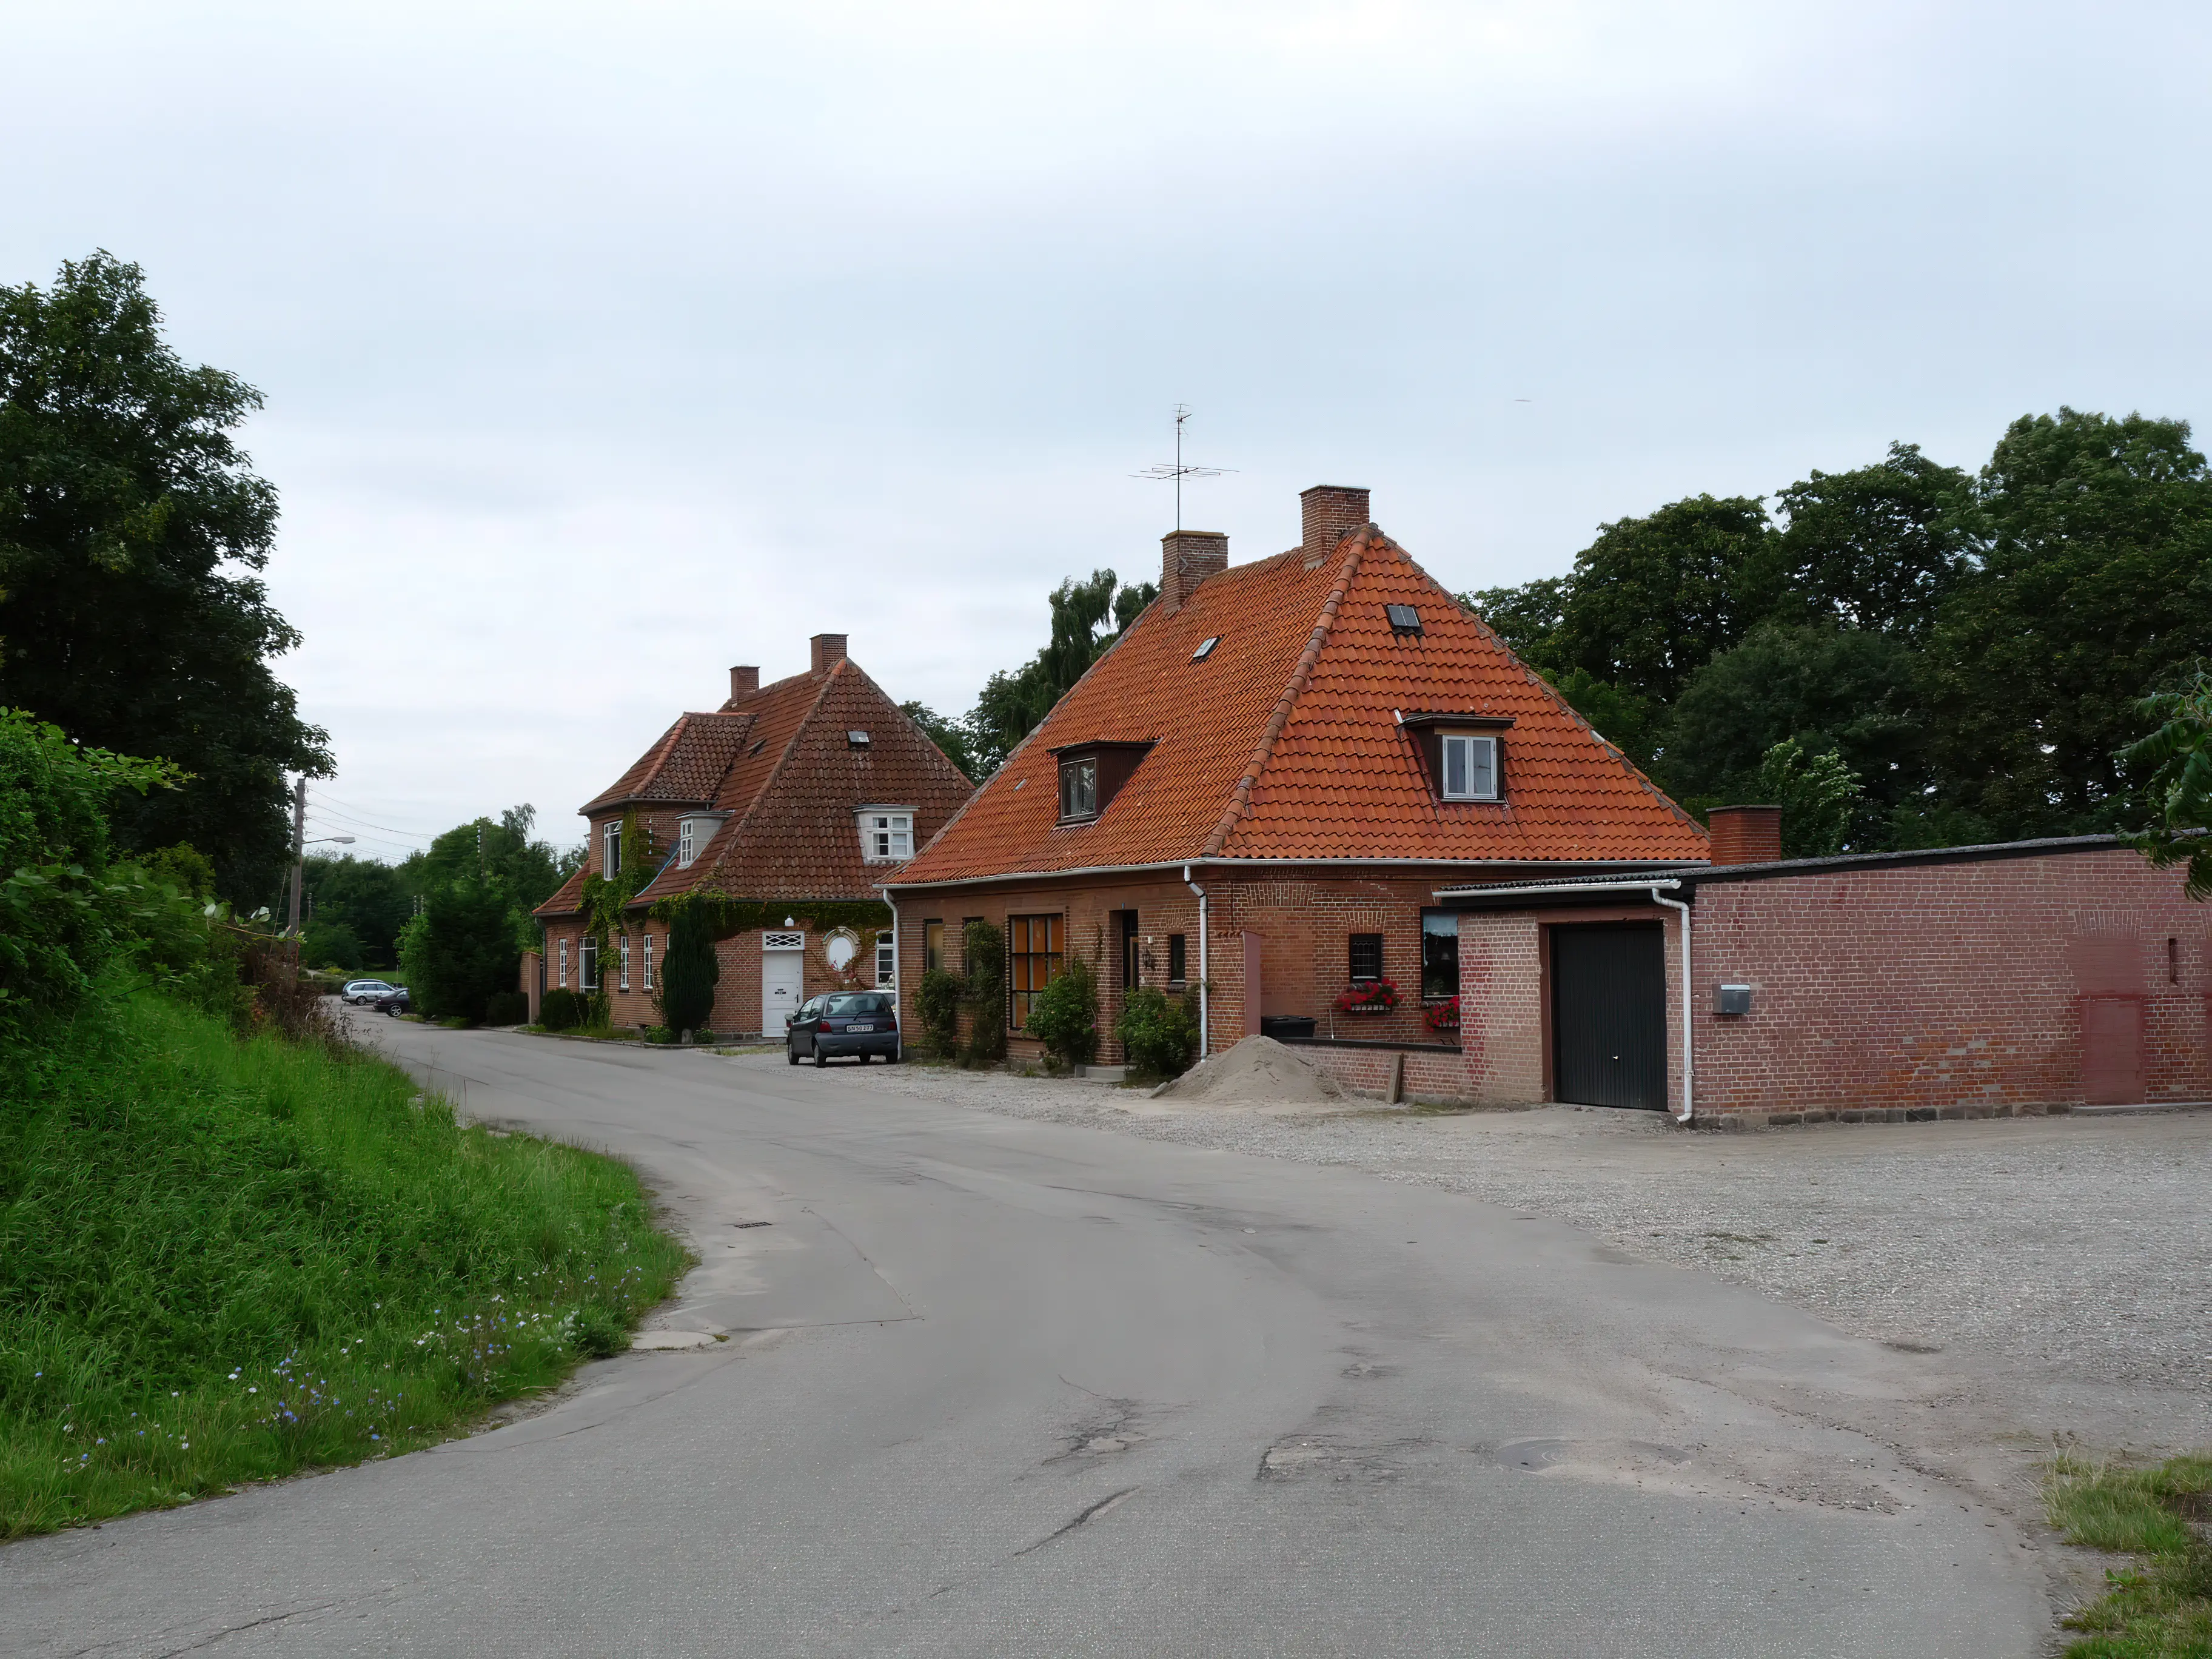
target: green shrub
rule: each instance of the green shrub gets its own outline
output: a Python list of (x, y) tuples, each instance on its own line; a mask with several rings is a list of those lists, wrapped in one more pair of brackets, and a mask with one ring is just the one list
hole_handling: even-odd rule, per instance
[(920, 1048), (926, 1056), (939, 1060), (955, 1058), (958, 1050), (958, 1015), (964, 988), (961, 978), (939, 968), (924, 972), (915, 993), (915, 1009), (921, 1026)]
[(966, 970), (963, 999), (970, 1014), (970, 1034), (961, 1056), (963, 1066), (991, 1066), (1003, 1060), (1006, 1052), (1005, 951), (1004, 935), (995, 925), (980, 919), (968, 923), (963, 934), (963, 957)]
[(582, 1024), (585, 1015), (585, 1000), (574, 991), (564, 988), (556, 988), (545, 992), (541, 1000), (539, 1024), (549, 1031), (565, 1031), (574, 1030)]
[(720, 969), (708, 917), (701, 905), (678, 902), (668, 915), (669, 933), (654, 1004), (665, 1026), (675, 1034), (697, 1030), (711, 1015)]
[(1079, 957), (1067, 961), (1063, 971), (1030, 1000), (1026, 1026), (1027, 1033), (1042, 1042), (1054, 1062), (1069, 1066), (1085, 1064), (1095, 1059), (1097, 1043), (1096, 980), (1089, 966)]
[(518, 1025), (528, 1020), (528, 995), (520, 990), (497, 993), (487, 1000), (484, 1024), (495, 1026)]
[(1180, 1075), (1190, 1065), (1197, 1038), (1197, 1023), (1185, 1000), (1170, 998), (1157, 988), (1141, 987), (1130, 992), (1115, 1027), (1130, 1069), (1142, 1079), (1164, 1079)]
[(426, 899), (422, 914), (407, 925), (401, 939), (401, 968), (407, 979), (415, 1011), (434, 1018), (458, 1018), (482, 1023), (489, 998), (515, 983), (520, 957), (507, 897), (494, 886), (468, 879), (432, 892)]

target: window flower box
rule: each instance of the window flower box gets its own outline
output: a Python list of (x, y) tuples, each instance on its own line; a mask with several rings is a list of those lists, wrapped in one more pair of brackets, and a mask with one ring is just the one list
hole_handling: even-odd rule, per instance
[(1424, 1022), (1430, 1029), (1443, 1031), (1457, 1031), (1461, 1027), (1460, 997), (1454, 995), (1447, 1000), (1430, 1005), (1424, 1010)]
[(1357, 980), (1334, 1000), (1334, 1006), (1337, 1012), (1352, 1014), (1384, 1014), (1394, 1009), (1399, 1000), (1398, 988), (1389, 979)]

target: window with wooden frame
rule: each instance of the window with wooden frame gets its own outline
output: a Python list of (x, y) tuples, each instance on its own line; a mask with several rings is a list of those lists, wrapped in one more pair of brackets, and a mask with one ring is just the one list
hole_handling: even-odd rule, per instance
[(1056, 915), (1011, 916), (1008, 924), (1008, 975), (1012, 994), (1010, 1030), (1024, 1030), (1031, 1000), (1060, 973), (1063, 964), (1064, 918)]
[(618, 953), (618, 989), (627, 992), (630, 988), (631, 938), (625, 933), (620, 936)]
[(1474, 710), (1455, 713), (1411, 712), (1400, 714), (1400, 722), (1419, 756), (1419, 764), (1427, 775), (1429, 786), (1438, 802), (1499, 803), (1504, 800), (1505, 736), (1514, 720)]
[(927, 920), (923, 922), (923, 951), (925, 972), (938, 972), (945, 969), (945, 922), (941, 920)]
[(1060, 817), (1063, 822), (1089, 819), (1097, 816), (1097, 762), (1095, 756), (1064, 760), (1060, 766)]
[(582, 939), (580, 946), (579, 980), (580, 988), (587, 992), (596, 992), (599, 988), (596, 939), (587, 936)]
[(878, 935), (876, 948), (876, 985), (880, 988), (892, 988), (896, 983), (896, 946), (892, 933), (886, 932)]
[(1348, 939), (1349, 978), (1352, 982), (1382, 979), (1382, 935), (1379, 933), (1353, 933)]

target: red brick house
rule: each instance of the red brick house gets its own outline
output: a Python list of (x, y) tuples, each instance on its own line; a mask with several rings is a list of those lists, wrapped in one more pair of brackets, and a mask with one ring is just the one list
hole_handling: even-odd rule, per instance
[(985, 917), (1006, 931), (1010, 1046), (1017, 1058), (1038, 1053), (1024, 1031), (1029, 999), (1079, 953), (1094, 965), (1100, 988), (1103, 1062), (1119, 1058), (1110, 1029), (1129, 988), (1140, 984), (1197, 992), (1210, 1052), (1262, 1030), (1311, 1041), (1311, 1053), (1358, 1081), (1401, 1067), (1411, 1090), (1457, 1097), (1469, 1087), (1455, 1016), (1467, 957), (1440, 887), (1706, 863), (1705, 833), (1369, 520), (1367, 491), (1320, 486), (1302, 495), (1302, 544), (1269, 559), (1230, 567), (1225, 535), (1181, 531), (1164, 538), (1161, 594), (942, 830), (884, 886), (898, 915), (899, 982), (910, 993), (927, 965), (956, 966), (963, 922)]
[[(607, 991), (615, 1025), (656, 1024), (652, 999), (667, 934), (647, 914), (655, 902), (695, 890), (785, 914), (718, 943), (720, 976), (709, 1029), (720, 1035), (782, 1034), (783, 1016), (807, 997), (857, 973), (888, 986), (895, 975), (892, 951), (874, 925), (815, 926), (817, 909), (880, 905), (879, 884), (944, 825), (971, 793), (970, 782), (847, 653), (844, 635), (814, 635), (808, 671), (762, 687), (757, 666), (732, 667), (729, 697), (715, 711), (684, 714), (613, 785), (579, 810), (589, 823), (586, 864), (536, 913), (546, 929), (540, 986)], [(660, 866), (629, 906), (630, 925), (609, 943), (605, 962), (587, 936), (580, 900), (587, 876), (612, 876), (641, 856)]]

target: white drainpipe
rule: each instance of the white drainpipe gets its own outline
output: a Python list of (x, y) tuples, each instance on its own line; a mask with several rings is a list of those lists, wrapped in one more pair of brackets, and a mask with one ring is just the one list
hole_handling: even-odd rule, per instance
[(1182, 872), (1186, 884), (1199, 899), (1200, 960), (1200, 1059), (1204, 1059), (1210, 1054), (1208, 921), (1208, 895), (1191, 879), (1191, 866), (1185, 865)]
[(1656, 886), (1650, 890), (1654, 902), (1680, 912), (1682, 953), (1682, 990), (1681, 1005), (1683, 1055), (1683, 1094), (1681, 1111), (1675, 1115), (1678, 1122), (1686, 1124), (1692, 1121), (1694, 1107), (1694, 1066), (1693, 1027), (1694, 996), (1692, 977), (1691, 907), (1688, 902), (1667, 897)]

